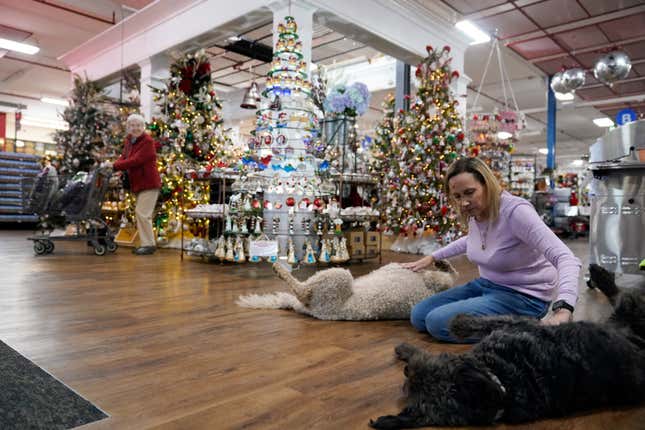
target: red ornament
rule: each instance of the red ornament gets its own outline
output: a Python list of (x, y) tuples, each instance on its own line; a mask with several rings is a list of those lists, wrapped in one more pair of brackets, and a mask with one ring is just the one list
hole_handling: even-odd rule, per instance
[(295, 199), (292, 197), (287, 197), (286, 202), (285, 202), (287, 206), (292, 207), (296, 204)]
[(456, 137), (459, 142), (463, 141), (465, 137), (465, 134), (463, 132), (459, 132)]
[(263, 204), (263, 205), (265, 209), (269, 209), (270, 205), (271, 205), (270, 201), (266, 200), (265, 200)]
[(441, 207), (441, 213), (444, 217), (447, 214), (448, 210), (447, 205), (446, 207), (445, 205)]
[(460, 76), (459, 72), (455, 70), (455, 71), (452, 72), (451, 76), (454, 78), (459, 78)]
[(259, 200), (255, 199), (253, 199), (251, 203), (252, 208), (257, 209), (259, 209), (261, 205)]
[(443, 47), (443, 51), (445, 51), (449, 53), (451, 50), (451, 48), (447, 45)]
[(317, 208), (321, 208), (323, 205), (323, 200), (319, 198), (315, 198), (313, 202), (314, 206)]
[(426, 45), (426, 50), (429, 54), (433, 49), (431, 45)]
[(478, 120), (478, 118), (479, 120), (478, 115), (474, 115), (473, 118), (473, 120)]
[(303, 204), (308, 207), (310, 204), (310, 199), (306, 197), (301, 200), (301, 204)]
[(213, 165), (209, 164), (207, 164), (205, 168), (205, 169), (209, 174), (212, 171), (213, 167)]

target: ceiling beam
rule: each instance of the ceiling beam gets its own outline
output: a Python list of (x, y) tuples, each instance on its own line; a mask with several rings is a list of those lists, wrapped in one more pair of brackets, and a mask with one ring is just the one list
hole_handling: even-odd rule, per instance
[(115, 25), (116, 21), (115, 13), (113, 12), (111, 21), (103, 18), (99, 17), (74, 9), (58, 4), (55, 4), (45, 0), (31, 0), (44, 5), (50, 7), (58, 9), (94, 20), (111, 25)]
[(68, 73), (70, 72), (70, 70), (62, 67), (47, 64), (29, 60), (14, 57), (5, 55), (2, 58), (28, 64), (52, 69)]

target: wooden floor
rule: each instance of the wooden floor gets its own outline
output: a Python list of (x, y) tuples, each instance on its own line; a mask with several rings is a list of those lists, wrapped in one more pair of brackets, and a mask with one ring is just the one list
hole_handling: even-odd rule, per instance
[[(370, 418), (401, 410), (402, 366), (393, 359), (393, 347), (404, 340), (434, 351), (463, 352), (469, 347), (440, 344), (413, 330), (407, 321), (385, 322), (323, 322), (286, 311), (261, 311), (238, 308), (233, 302), (240, 294), (268, 292), (284, 288), (266, 265), (222, 266), (189, 258), (181, 262), (177, 251), (163, 250), (152, 256), (133, 256), (127, 248), (105, 257), (94, 256), (80, 242), (57, 242), (55, 253), (45, 257), (35, 257), (26, 231), (0, 230), (0, 338), (109, 414), (111, 418), (82, 427), (86, 429), (366, 429)], [(618, 411), (605, 411), (562, 420), (551, 420), (513, 428), (548, 429), (645, 429), (645, 408)], [(584, 288), (575, 318), (597, 319), (608, 313), (606, 301)], [(456, 260), (463, 281), (474, 275), (474, 268), (464, 260)], [(571, 244), (578, 256), (587, 259), (584, 238)], [(376, 266), (367, 264), (350, 267), (354, 274), (364, 274)], [(415, 256), (387, 254), (386, 261), (410, 261)], [(310, 270), (297, 272), (298, 278), (312, 274)]]

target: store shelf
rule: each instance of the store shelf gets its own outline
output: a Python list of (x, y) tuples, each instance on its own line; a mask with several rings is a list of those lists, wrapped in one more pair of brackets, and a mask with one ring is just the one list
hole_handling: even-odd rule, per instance
[(0, 222), (34, 222), (38, 221), (38, 216), (28, 211), (26, 207), (28, 203), (30, 192), (35, 178), (41, 170), (40, 162), (40, 157), (35, 155), (16, 153), (0, 152)]

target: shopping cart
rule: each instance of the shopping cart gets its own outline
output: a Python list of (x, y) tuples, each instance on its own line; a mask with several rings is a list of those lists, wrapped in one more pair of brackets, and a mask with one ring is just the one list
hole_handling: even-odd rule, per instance
[[(101, 256), (109, 252), (115, 252), (118, 246), (114, 240), (114, 234), (106, 223), (101, 217), (101, 206), (109, 185), (112, 169), (99, 168), (86, 175), (77, 175), (73, 178), (62, 178), (44, 171), (35, 178), (27, 202), (29, 209), (40, 217), (42, 232), (27, 238), (33, 242), (34, 251), (38, 256), (54, 252), (54, 241), (83, 241), (93, 248), (95, 254)], [(65, 234), (54, 234), (56, 225), (65, 227)]]

